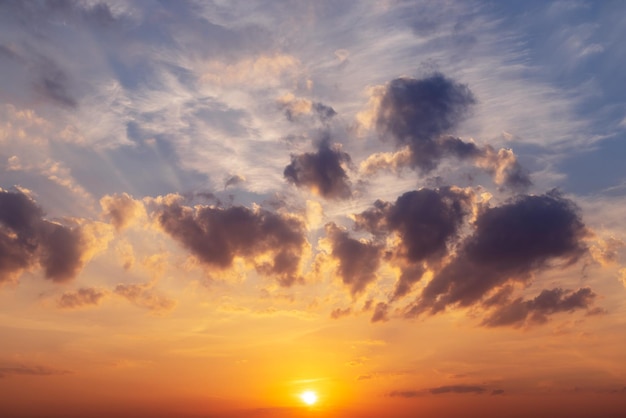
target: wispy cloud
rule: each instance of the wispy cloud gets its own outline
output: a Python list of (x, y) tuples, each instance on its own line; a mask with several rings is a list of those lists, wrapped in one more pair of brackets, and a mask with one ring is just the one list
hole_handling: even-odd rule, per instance
[(0, 364), (0, 378), (8, 378), (14, 376), (54, 376), (70, 374), (72, 373), (71, 371), (42, 366), (38, 366), (18, 364), (8, 364)]

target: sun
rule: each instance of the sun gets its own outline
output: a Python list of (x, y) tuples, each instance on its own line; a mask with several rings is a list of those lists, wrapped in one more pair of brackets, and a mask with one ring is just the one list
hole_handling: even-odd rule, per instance
[(301, 400), (306, 404), (310, 406), (314, 405), (317, 402), (318, 398), (317, 394), (313, 391), (308, 390), (303, 392), (299, 395)]

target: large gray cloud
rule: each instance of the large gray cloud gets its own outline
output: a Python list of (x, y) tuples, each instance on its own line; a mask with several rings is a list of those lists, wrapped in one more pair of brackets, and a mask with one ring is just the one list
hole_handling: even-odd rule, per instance
[(357, 229), (364, 229), (377, 236), (382, 237), (393, 232), (400, 236), (401, 242), (394, 252), (396, 257), (403, 261), (403, 272), (396, 286), (393, 297), (400, 297), (409, 292), (413, 283), (420, 279), (425, 270), (424, 263), (436, 263), (448, 254), (448, 244), (456, 239), (464, 219), (471, 209), (472, 196), (467, 192), (452, 188), (432, 189), (424, 189), (408, 192), (402, 195), (393, 203), (377, 201), (373, 207), (355, 216), (355, 225)]
[(561, 259), (568, 265), (579, 259), (586, 249), (583, 239), (587, 234), (587, 230), (581, 219), (577, 208), (573, 202), (563, 197), (556, 190), (543, 195), (530, 195), (520, 196), (501, 206), (485, 209), (478, 217), (475, 223), (475, 231), (461, 245), (455, 258), (439, 271), (423, 291), (419, 299), (408, 312), (409, 316), (425, 311), (433, 313), (440, 311), (451, 305), (470, 306), (482, 300), (487, 294), (512, 281), (527, 282), (533, 273), (546, 268), (550, 260)]
[(0, 190), (0, 282), (9, 280), (17, 276), (25, 269), (38, 264), (44, 269), (45, 277), (56, 282), (63, 282), (75, 277), (83, 266), (83, 253), (89, 249), (80, 227), (68, 227), (43, 219), (44, 214), (42, 209), (29, 197), (23, 193)]
[(305, 236), (305, 227), (302, 221), (297, 218), (261, 209), (253, 210), (240, 206), (234, 206), (226, 208), (207, 206), (192, 208), (177, 203), (163, 204), (157, 211), (156, 215), (162, 228), (175, 239), (192, 252), (199, 260), (208, 265), (222, 270), (231, 266), (235, 257), (242, 257), (252, 261), (257, 255), (270, 254), (272, 261), (254, 264), (259, 272), (276, 277), (281, 285), (289, 286), (298, 280), (298, 268), (303, 248), (306, 243)]
[(531, 182), (526, 172), (522, 169), (513, 153), (509, 149), (496, 151), (489, 145), (481, 148), (472, 142), (466, 142), (452, 135), (460, 122), (466, 118), (476, 101), (468, 86), (456, 82), (438, 73), (422, 79), (406, 78), (394, 79), (385, 86), (379, 103), (375, 119), (376, 127), (383, 138), (390, 139), (399, 147), (408, 147), (410, 153), (407, 161), (403, 154), (396, 157), (401, 159), (390, 163), (375, 159), (366, 163), (367, 171), (371, 172), (389, 165), (393, 167), (408, 165), (427, 173), (435, 169), (443, 158), (452, 157), (473, 162), (494, 176), (498, 183), (514, 189), (522, 189), (528, 187)]
[(475, 98), (467, 86), (455, 82), (438, 73), (424, 79), (400, 78), (392, 80), (387, 86), (381, 99), (376, 120), (376, 126), (383, 135), (390, 137), (399, 145), (408, 145), (412, 152), (413, 164), (426, 172), (436, 168), (439, 161), (447, 152), (460, 153), (473, 152), (472, 147), (465, 149), (457, 145), (467, 145), (457, 142), (449, 144), (439, 142), (438, 138), (443, 134), (450, 133), (467, 114), (470, 108), (475, 102)]

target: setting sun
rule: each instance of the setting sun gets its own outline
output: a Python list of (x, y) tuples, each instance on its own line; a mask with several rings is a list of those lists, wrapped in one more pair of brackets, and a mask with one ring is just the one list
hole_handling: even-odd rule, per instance
[(317, 394), (315, 392), (311, 391), (306, 391), (300, 394), (300, 399), (306, 404), (310, 406), (315, 404), (317, 402), (318, 398)]

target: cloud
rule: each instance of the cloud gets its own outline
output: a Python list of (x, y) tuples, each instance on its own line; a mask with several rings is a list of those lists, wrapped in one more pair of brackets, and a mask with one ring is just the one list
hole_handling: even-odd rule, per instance
[(147, 309), (155, 313), (162, 313), (170, 311), (176, 306), (176, 301), (158, 293), (152, 288), (152, 284), (118, 284), (113, 291), (116, 294), (125, 298), (136, 306)]
[[(281, 285), (288, 286), (299, 280), (299, 264), (303, 249), (306, 244), (304, 223), (300, 219), (293, 216), (270, 212), (261, 208), (250, 209), (240, 206), (224, 208), (212, 206), (197, 206), (193, 208), (182, 205), (174, 200), (162, 204), (156, 211), (155, 215), (159, 224), (165, 232), (193, 253), (203, 264), (223, 270), (231, 266), (235, 257), (240, 257), (254, 263), (256, 269), (261, 273), (275, 277)], [(260, 256), (266, 256), (265, 261)]]
[(476, 154), (474, 159), (476, 166), (484, 169), (493, 176), (495, 184), (504, 185), (514, 190), (523, 190), (529, 187), (532, 183), (527, 173), (521, 166), (512, 150), (503, 148), (497, 151), (492, 147), (487, 144), (480, 152)]
[(236, 186), (246, 181), (245, 177), (235, 174), (236, 175), (229, 176), (226, 180), (224, 184), (224, 188), (227, 188), (231, 186)]
[(65, 309), (76, 309), (92, 305), (98, 305), (103, 298), (107, 295), (107, 292), (100, 289), (92, 288), (81, 288), (75, 291), (67, 292), (63, 293), (58, 302), (58, 307)]
[(41, 239), (40, 244), (42, 250), (39, 257), (40, 264), (44, 268), (45, 276), (55, 281), (65, 281), (75, 277), (83, 266), (82, 253), (84, 251), (81, 233), (79, 229), (72, 229), (53, 223), (45, 221), (41, 223)]
[(380, 260), (382, 253), (382, 247), (374, 243), (367, 241), (354, 239), (349, 236), (348, 232), (333, 223), (326, 224), (326, 233), (332, 245), (332, 256), (339, 262), (337, 273), (341, 278), (344, 284), (349, 287), (351, 294), (355, 296), (364, 291), (367, 285), (376, 279), (376, 273), (380, 264)]
[(563, 197), (556, 190), (542, 195), (527, 195), (519, 196), (500, 206), (486, 209), (476, 217), (474, 233), (465, 239), (454, 258), (437, 273), (424, 289), (418, 301), (408, 312), (409, 317), (429, 309), (431, 313), (440, 311), (451, 305), (469, 306), (478, 302), (491, 291), (510, 282), (528, 282), (532, 273), (548, 267), (548, 262), (557, 259), (563, 260), (568, 265), (578, 260), (586, 250), (583, 240), (588, 232), (579, 215), (578, 209), (573, 202)]
[(386, 85), (379, 100), (379, 105), (375, 121), (376, 127), (383, 136), (392, 138), (398, 146), (408, 145), (412, 152), (412, 164), (425, 172), (430, 171), (436, 167), (439, 161), (446, 152), (467, 152), (436, 142), (442, 134), (450, 133), (466, 116), (470, 108), (476, 101), (472, 93), (466, 85), (457, 83), (438, 73), (424, 79), (398, 78), (393, 80)]
[(395, 231), (401, 236), (404, 245), (403, 254), (406, 258), (412, 261), (420, 261), (433, 256), (439, 257), (446, 252), (446, 241), (453, 237), (467, 212), (470, 208), (471, 196), (460, 189), (445, 188), (441, 189), (424, 189), (407, 192), (400, 196), (393, 204), (379, 200), (375, 202), (373, 207), (355, 216), (355, 225), (358, 230), (363, 229), (377, 236), (383, 236)]
[(476, 101), (475, 97), (467, 86), (456, 82), (439, 73), (422, 79), (406, 78), (394, 79), (386, 85), (373, 90), (373, 98), (370, 105), (373, 109), (368, 117), (384, 139), (391, 139), (400, 150), (394, 154), (382, 153), (373, 154), (362, 163), (361, 168), (365, 175), (371, 175), (382, 169), (397, 171), (406, 166), (417, 168), (423, 173), (427, 173), (435, 169), (443, 158), (451, 157), (472, 162), (492, 175), (497, 185), (504, 185), (513, 189), (524, 189), (531, 185), (528, 175), (519, 164), (515, 155), (511, 150), (503, 149), (496, 151), (489, 145), (481, 148), (472, 142), (467, 142), (450, 135), (465, 118)]
[(295, 97), (291, 92), (278, 99), (278, 105), (284, 112), (285, 116), (289, 121), (293, 122), (304, 116), (315, 116), (322, 122), (326, 122), (336, 115), (336, 111), (331, 107), (319, 102), (314, 102), (308, 99)]
[(362, 229), (382, 238), (391, 233), (396, 233), (401, 240), (393, 252), (397, 260), (402, 264), (403, 270), (394, 290), (394, 297), (401, 297), (410, 291), (412, 284), (418, 281), (425, 270), (424, 263), (437, 264), (448, 252), (448, 244), (456, 239), (464, 219), (471, 210), (472, 194), (458, 188), (424, 189), (407, 192), (400, 196), (395, 203), (376, 201), (373, 207), (355, 216), (355, 225), (357, 229)]
[(98, 235), (107, 234), (97, 226), (91, 226), (87, 224), (70, 227), (43, 219), (44, 212), (30, 197), (20, 191), (14, 192), (0, 190), (0, 282), (7, 281), (14, 279), (24, 270), (38, 264), (43, 268), (45, 277), (56, 282), (63, 282), (74, 278), (86, 263), (101, 246), (106, 246), (106, 242), (101, 242)]
[(291, 183), (300, 188), (305, 187), (309, 189), (314, 193), (328, 199), (344, 199), (350, 197), (352, 193), (349, 179), (344, 167), (351, 162), (350, 156), (346, 153), (342, 151), (339, 145), (331, 146), (328, 138), (324, 138), (320, 143), (317, 151), (312, 153), (306, 153), (291, 156), (291, 163), (284, 170), (284, 177)]
[(379, 302), (374, 308), (374, 312), (371, 318), (370, 322), (374, 323), (379, 322), (385, 322), (389, 320), (388, 315), (389, 306), (388, 304), (383, 302)]
[(71, 92), (70, 81), (70, 77), (56, 64), (50, 59), (43, 59), (43, 62), (38, 67), (41, 74), (35, 85), (35, 90), (44, 97), (57, 104), (71, 108), (76, 108), (78, 103)]
[(581, 288), (574, 292), (572, 291), (557, 288), (549, 290), (543, 290), (539, 295), (532, 299), (528, 300), (524, 300), (520, 298), (499, 307), (486, 318), (481, 324), (490, 327), (514, 325), (519, 326), (526, 323), (537, 324), (545, 323), (548, 319), (548, 315), (560, 312), (570, 312), (579, 309), (587, 309), (592, 303), (596, 295), (590, 288)]
[(352, 312), (352, 308), (348, 307), (349, 308), (340, 309), (342, 308), (337, 308), (331, 311), (330, 317), (333, 319), (337, 319), (350, 315)]
[(19, 364), (6, 364), (4, 365), (0, 365), (0, 378), (4, 378), (17, 375), (26, 376), (44, 376), (63, 375), (72, 373), (72, 372), (65, 370), (56, 369), (43, 366), (30, 366)]
[(396, 390), (389, 393), (389, 397), (414, 398), (428, 395), (457, 394), (481, 394), (487, 391), (486, 387), (475, 385), (451, 385), (447, 386), (443, 386), (428, 388), (420, 390)]
[(304, 74), (301, 63), (296, 57), (286, 54), (266, 54), (251, 58), (243, 58), (237, 62), (231, 63), (215, 60), (207, 62), (203, 65), (203, 73), (200, 78), (202, 82), (227, 87), (238, 87), (243, 85), (251, 89), (266, 89), (270, 87), (278, 87), (284, 82), (295, 84), (302, 81)]
[(326, 121), (330, 119), (336, 115), (336, 111), (330, 106), (318, 102), (314, 102), (312, 107), (315, 114), (319, 117), (321, 121)]
[(110, 219), (112, 224), (117, 231), (121, 231), (133, 223), (134, 220), (143, 215), (145, 216), (145, 210), (143, 205), (140, 201), (134, 200), (128, 193), (121, 193), (123, 194), (106, 195), (100, 199), (100, 204), (102, 208), (104, 217)]
[(108, 25), (115, 19), (109, 7), (106, 3), (97, 3), (89, 5), (75, 0), (62, 0), (60, 1), (49, 1), (41, 2), (31, 5), (25, 5), (21, 2), (4, 2), (3, 6), (7, 8), (7, 12), (12, 14), (27, 26), (40, 24), (42, 20), (49, 20), (51, 17), (55, 19), (61, 18), (74, 23), (80, 22), (85, 23), (101, 25)]
[(397, 173), (403, 168), (410, 165), (412, 154), (409, 148), (407, 147), (393, 153), (389, 152), (381, 152), (372, 154), (360, 163), (360, 171), (366, 176), (372, 176), (382, 170), (385, 170)]
[[(19, 74), (13, 68), (12, 81), (18, 84), (10, 90), (22, 95), (27, 91), (35, 93), (37, 103), (42, 99), (50, 103), (71, 110), (76, 110), (79, 102), (78, 98), (80, 80), (67, 70), (85, 65), (76, 60), (81, 57), (82, 42), (89, 42), (72, 40), (74, 48), (71, 55), (62, 50), (54, 51), (57, 42), (62, 42), (64, 46), (68, 41), (67, 36), (69, 31), (84, 33), (84, 28), (96, 34), (106, 27), (112, 27), (117, 21), (106, 4), (102, 3), (87, 5), (77, 1), (45, 1), (27, 5), (13, 1), (0, 3), (0, 13), (3, 17), (4, 38), (9, 41), (10, 48), (1, 48), (3, 57), (10, 59), (0, 64), (6, 70), (18, 64)], [(20, 34), (20, 41), (11, 42), (11, 31)], [(45, 37), (48, 41), (44, 43), (39, 42), (41, 37)], [(62, 66), (61, 62), (68, 63)]]
[(463, 385), (454, 385), (450, 386), (443, 386), (432, 388), (427, 389), (431, 394), (435, 395), (452, 393), (459, 394), (473, 393), (480, 394), (485, 392), (487, 389), (481, 386)]
[(605, 238), (597, 237), (589, 249), (590, 253), (595, 261), (599, 263), (600, 265), (605, 266), (616, 263), (618, 260), (619, 251), (626, 247), (626, 242), (618, 238), (611, 236)]

